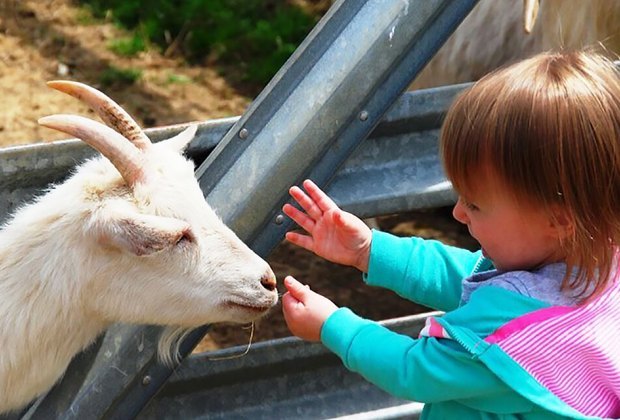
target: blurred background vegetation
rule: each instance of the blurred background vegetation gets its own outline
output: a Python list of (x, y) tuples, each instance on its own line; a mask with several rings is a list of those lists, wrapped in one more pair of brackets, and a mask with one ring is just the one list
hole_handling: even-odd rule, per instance
[[(133, 56), (146, 49), (157, 48), (166, 56), (179, 56), (191, 63), (212, 65), (241, 82), (262, 85), (267, 83), (303, 40), (330, 5), (331, 1), (319, 0), (78, 0), (87, 12), (84, 19), (92, 18), (110, 20), (127, 31), (128, 37), (112, 41), (107, 47), (121, 56)], [(129, 74), (121, 76), (136, 77)]]

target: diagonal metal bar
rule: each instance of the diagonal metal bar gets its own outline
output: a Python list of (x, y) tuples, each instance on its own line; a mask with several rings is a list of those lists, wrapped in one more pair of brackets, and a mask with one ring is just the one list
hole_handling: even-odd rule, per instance
[[(342, 0), (335, 4), (240, 120), (235, 124), (196, 173), (209, 202), (240, 237), (265, 257), (282, 237), (287, 224), (272, 223), (286, 198), (288, 186), (310, 176), (324, 186), (339, 166), (376, 125), (387, 110), (473, 7), (477, 1), (425, 0)], [(153, 327), (119, 326), (110, 330), (100, 342), (95, 357), (79, 358), (70, 368), (83, 373), (73, 376), (73, 382), (63, 381), (26, 414), (25, 418), (134, 418), (168, 379), (174, 370), (157, 362), (156, 345), (160, 330)], [(205, 333), (204, 327), (184, 341), (182, 351), (187, 355)]]

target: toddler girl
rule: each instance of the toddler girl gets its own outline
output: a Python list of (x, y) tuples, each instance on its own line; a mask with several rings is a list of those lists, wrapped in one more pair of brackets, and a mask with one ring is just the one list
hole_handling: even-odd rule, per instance
[(447, 313), (429, 320), (417, 339), (398, 334), (332, 303), (290, 277), (284, 279), (288, 292), (282, 299), (285, 318), (292, 333), (306, 340), (320, 340), (343, 360), (344, 365), (395, 396), (426, 403), (422, 418), (445, 419), (489, 419), (620, 418), (620, 283), (617, 279), (618, 245), (620, 241), (620, 75), (610, 60), (590, 52), (551, 52), (535, 56), (485, 76), (455, 100), (445, 119), (441, 137), (441, 152), (446, 173), (459, 197), (452, 213), (480, 243), (481, 251), (473, 252), (418, 238), (400, 238), (368, 228), (360, 219), (342, 210), (311, 181), (304, 181), (304, 190), (293, 186), (290, 192), (302, 210), (286, 204), (283, 209), (306, 233), (287, 232), (288, 240), (332, 261), (358, 267), (366, 284), (389, 288), (404, 297)]

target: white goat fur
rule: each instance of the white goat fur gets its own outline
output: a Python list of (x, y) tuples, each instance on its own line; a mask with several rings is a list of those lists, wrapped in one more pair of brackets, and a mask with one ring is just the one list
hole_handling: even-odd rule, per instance
[(531, 34), (526, 34), (523, 28), (523, 3), (515, 0), (481, 0), (446, 42), (412, 84), (411, 89), (426, 88), (473, 81), (478, 79), (490, 71), (498, 67), (546, 50), (562, 48), (572, 49), (603, 44), (606, 49), (616, 54), (620, 53), (620, 1), (614, 0), (541, 0), (535, 25)]
[(180, 154), (195, 132), (193, 127), (172, 139), (155, 144), (142, 154), (146, 182), (137, 182), (131, 189), (113, 165), (104, 157), (95, 158), (79, 166), (68, 180), (52, 188), (35, 202), (20, 209), (0, 232), (0, 408), (1, 413), (19, 408), (50, 388), (63, 373), (73, 356), (85, 348), (113, 322), (155, 324), (190, 328), (217, 322), (249, 322), (261, 316), (278, 301), (274, 275), (267, 263), (255, 254), (226, 227), (205, 200), (194, 175), (194, 165)]

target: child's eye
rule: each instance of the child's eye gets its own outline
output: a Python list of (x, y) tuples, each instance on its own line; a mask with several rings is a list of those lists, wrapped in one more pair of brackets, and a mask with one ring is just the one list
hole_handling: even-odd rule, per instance
[(475, 211), (479, 210), (478, 206), (472, 203), (467, 202), (467, 206), (470, 210)]
[(460, 199), (462, 203), (468, 210), (473, 211), (478, 211), (479, 209), (479, 207), (473, 203), (470, 202), (461, 197), (460, 198)]

